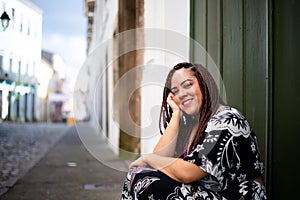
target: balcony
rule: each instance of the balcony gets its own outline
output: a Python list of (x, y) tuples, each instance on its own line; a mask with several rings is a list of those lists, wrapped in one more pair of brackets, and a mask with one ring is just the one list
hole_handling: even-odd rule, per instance
[(85, 14), (87, 17), (92, 16), (93, 16), (95, 7), (95, 0), (85, 0), (85, 4), (84, 8), (85, 10)]

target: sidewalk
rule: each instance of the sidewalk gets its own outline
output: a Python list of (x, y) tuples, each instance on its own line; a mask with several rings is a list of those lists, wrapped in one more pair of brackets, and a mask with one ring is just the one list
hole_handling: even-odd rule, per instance
[(50, 150), (46, 156), (42, 159), (6, 193), (0, 197), (1, 200), (33, 200), (37, 199), (74, 200), (87, 200), (100, 199), (107, 200), (120, 199), (123, 183), (126, 173), (127, 164), (125, 162), (118, 160), (109, 148), (104, 140), (91, 140), (89, 145), (93, 145), (93, 148), (98, 148), (97, 151), (102, 159), (100, 161), (96, 159), (87, 151), (79, 137), (76, 131), (84, 132), (87, 136), (96, 134), (93, 128), (86, 124), (81, 124), (77, 127), (70, 127), (67, 132), (59, 142)]

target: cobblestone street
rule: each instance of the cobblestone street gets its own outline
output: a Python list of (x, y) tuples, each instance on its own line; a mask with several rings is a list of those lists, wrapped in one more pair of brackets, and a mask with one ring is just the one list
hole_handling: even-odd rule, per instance
[[(108, 146), (106, 140), (88, 123), (84, 123), (74, 126), (69, 126), (65, 124), (19, 123), (1, 123), (0, 127), (1, 159), (0, 163), (1, 171), (1, 187), (0, 200), (34, 200), (47, 199), (52, 200), (62, 199), (66, 200), (97, 199), (120, 199), (122, 188), (128, 165), (128, 161), (123, 160), (117, 157)], [(92, 155), (86, 148), (86, 145), (94, 149), (96, 154)], [(84, 144), (82, 138), (78, 134), (80, 131), (85, 138)]]
[(14, 185), (17, 180), (21, 177), (44, 156), (47, 152), (66, 132), (69, 127), (65, 124), (31, 123), (5, 123), (0, 124), (0, 153), (1, 157), (0, 162), (0, 195), (6, 191)]

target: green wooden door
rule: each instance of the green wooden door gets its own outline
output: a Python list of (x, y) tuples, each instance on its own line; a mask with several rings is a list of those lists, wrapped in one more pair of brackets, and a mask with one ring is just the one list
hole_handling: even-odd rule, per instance
[[(299, 65), (300, 61), (300, 28), (299, 24), (300, 16), (300, 1), (289, 0), (195, 0), (191, 2), (191, 36), (207, 50), (218, 66), (225, 84), (228, 104), (236, 107), (242, 111), (250, 122), (258, 137), (260, 148), (266, 167), (265, 179), (269, 199), (296, 199), (300, 177), (298, 172), (299, 168), (299, 155), (298, 145), (300, 138), (298, 125), (300, 96), (300, 69)], [(191, 49), (191, 60), (197, 62), (198, 51), (192, 45)]]
[[(228, 105), (229, 104), (236, 107), (243, 112), (248, 119), (258, 135), (262, 153), (265, 157), (266, 153), (265, 146), (266, 146), (267, 124), (268, 102), (268, 58), (268, 32), (266, 7), (267, 5), (265, 1), (257, 0), (253, 0), (244, 2), (239, 0), (197, 0), (193, 2), (191, 9), (192, 13), (191, 36), (203, 46), (207, 51), (219, 68), (224, 81)], [(197, 62), (197, 51), (192, 51), (192, 60)]]
[(273, 56), (274, 67), (273, 70), (273, 79), (274, 87), (273, 96), (273, 139), (272, 176), (272, 182), (270, 187), (272, 188), (272, 199), (299, 199), (298, 189), (300, 177), (299, 172), (300, 161), (299, 140), (300, 142), (299, 120), (300, 108), (299, 110), (300, 96), (299, 94), (300, 90), (300, 66), (299, 68), (300, 60), (300, 12), (300, 1), (288, 0), (274, 0), (274, 11), (273, 36), (274, 40), (273, 47), (274, 51)]
[[(269, 39), (268, 30), (268, 4), (267, 0), (253, 0), (249, 1), (233, 0), (194, 0), (191, 4), (191, 37), (200, 43), (207, 51), (219, 68), (222, 77), (224, 82), (227, 100), (227, 104), (237, 108), (245, 115), (258, 137), (260, 150), (267, 167), (268, 165), (268, 139), (270, 135), (268, 123), (269, 119), (269, 100), (268, 96), (269, 92), (269, 63), (268, 58), (269, 54), (268, 43)], [(198, 51), (192, 47), (191, 52), (191, 61), (197, 62)], [(267, 169), (265, 174), (268, 174), (268, 166)]]

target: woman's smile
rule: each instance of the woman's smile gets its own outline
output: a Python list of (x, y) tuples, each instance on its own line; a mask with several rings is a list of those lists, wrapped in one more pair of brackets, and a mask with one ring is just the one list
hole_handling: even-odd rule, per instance
[(191, 106), (193, 102), (193, 98), (189, 98), (191, 99), (187, 99), (183, 101), (182, 100), (182, 104), (184, 107), (188, 107)]

